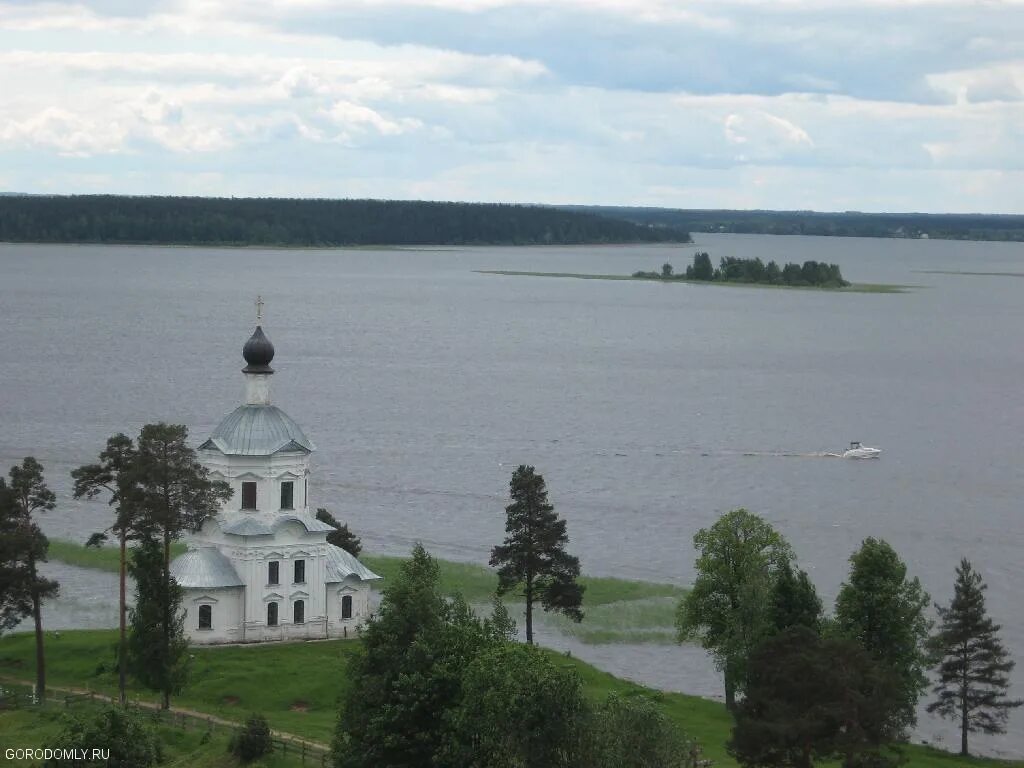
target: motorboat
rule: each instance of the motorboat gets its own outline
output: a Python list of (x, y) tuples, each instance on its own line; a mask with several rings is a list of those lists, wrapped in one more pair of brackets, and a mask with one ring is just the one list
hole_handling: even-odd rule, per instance
[(842, 455), (843, 458), (852, 459), (876, 459), (880, 457), (881, 449), (874, 447), (868, 447), (864, 446), (858, 441), (851, 441), (850, 446)]

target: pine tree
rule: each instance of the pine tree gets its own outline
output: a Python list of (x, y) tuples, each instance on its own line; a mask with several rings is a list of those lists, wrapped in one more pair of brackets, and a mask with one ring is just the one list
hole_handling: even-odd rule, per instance
[(74, 483), (74, 498), (93, 498), (102, 493), (109, 495), (108, 504), (116, 509), (116, 515), (113, 524), (105, 531), (92, 534), (85, 545), (99, 547), (106, 541), (108, 531), (116, 535), (119, 543), (119, 635), (118, 656), (119, 702), (124, 707), (127, 703), (126, 685), (127, 669), (127, 546), (129, 538), (135, 538), (135, 519), (139, 512), (133, 504), (136, 489), (132, 473), (137, 455), (133, 441), (125, 434), (119, 433), (108, 439), (105, 449), (99, 455), (100, 462), (79, 467), (71, 472)]
[(533, 643), (532, 611), (535, 602), (539, 602), (545, 611), (559, 611), (578, 623), (584, 617), (581, 608), (584, 589), (577, 581), (580, 573), (579, 559), (564, 551), (568, 540), (565, 521), (559, 519), (548, 499), (543, 476), (537, 474), (532, 466), (520, 465), (513, 474), (510, 484), (511, 504), (506, 507), (506, 538), (503, 544), (493, 548), (489, 565), (498, 568), (499, 583), (498, 594), (505, 594), (521, 585), (525, 603), (526, 635), (528, 645)]
[(350, 531), (347, 524), (342, 524), (325, 508), (317, 508), (316, 513), (316, 519), (337, 529), (327, 535), (327, 542), (344, 550), (355, 557), (358, 557), (361, 551), (361, 541), (354, 533)]
[(997, 636), (1000, 629), (986, 613), (984, 592), (987, 588), (981, 577), (964, 557), (956, 571), (955, 594), (948, 608), (936, 605), (940, 618), (940, 628), (930, 642), (940, 679), (933, 689), (938, 698), (927, 706), (927, 711), (951, 719), (959, 719), (961, 730), (961, 755), (968, 756), (968, 733), (1005, 733), (1009, 710), (1019, 706), (1024, 702), (1007, 698), (1009, 674), (1015, 666)]
[(27, 578), (26, 582), (35, 628), (36, 662), (36, 695), (41, 701), (45, 695), (45, 655), (41, 608), (43, 600), (57, 595), (59, 588), (58, 582), (46, 579), (38, 573), (38, 564), (47, 560), (48, 540), (34, 520), (35, 514), (55, 509), (55, 495), (46, 485), (41, 464), (34, 457), (26, 457), (20, 466), (13, 466), (10, 470), (10, 490), (13, 496), (16, 525), (16, 533), (20, 540), (21, 556)]

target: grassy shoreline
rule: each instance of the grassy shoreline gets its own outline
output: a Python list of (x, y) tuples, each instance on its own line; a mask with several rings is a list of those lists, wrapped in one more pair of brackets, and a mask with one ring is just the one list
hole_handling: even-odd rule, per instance
[(804, 291), (815, 291), (845, 293), (879, 293), (883, 294), (906, 293), (917, 286), (894, 284), (866, 283), (855, 283), (842, 287), (797, 286), (731, 281), (712, 281), (692, 280), (676, 277), (669, 279), (653, 276), (644, 276), (576, 273), (504, 270), (473, 270), (480, 274), (507, 276), (518, 276), (626, 281), (639, 281), (708, 286), (722, 286)]
[[(329, 743), (336, 723), (338, 698), (348, 684), (345, 672), (347, 658), (358, 649), (357, 640), (326, 641), (219, 647), (193, 647), (191, 682), (173, 705), (241, 722), (252, 710), (264, 713), (273, 728), (323, 743)], [(731, 729), (731, 717), (721, 703), (682, 694), (660, 692), (615, 677), (567, 655), (547, 651), (555, 662), (573, 667), (581, 677), (586, 695), (597, 701), (612, 692), (630, 696), (644, 696), (656, 702), (688, 735), (699, 740), (717, 768), (736, 768), (724, 747)], [(47, 676), (52, 685), (87, 688), (108, 695), (116, 692), (116, 666), (114, 662), (115, 630), (78, 630), (61, 632), (59, 638), (47, 638)], [(0, 680), (31, 680), (34, 676), (34, 639), (30, 631), (0, 637)], [(992, 768), (1024, 768), (1024, 762), (982, 758), (962, 759), (957, 755), (918, 745), (907, 745), (906, 753), (912, 768), (954, 768), (967, 765), (988, 766)], [(129, 698), (155, 702), (155, 695), (132, 684)], [(268, 686), (266, 676), (253, 674), (254, 670), (274, 670), (274, 684)]]
[[(588, 626), (579, 627), (568, 622), (558, 624), (560, 629), (584, 642), (630, 642), (634, 633), (644, 638), (657, 631), (659, 640), (672, 627), (675, 603), (687, 590), (678, 585), (600, 577), (582, 576), (580, 582), (586, 586), (584, 609), (596, 612), (595, 620)], [(482, 565), (438, 559), (441, 590), (447, 594), (458, 592), (470, 603), (488, 603), (497, 588), (497, 576), (494, 570)], [(116, 573), (119, 569), (119, 550), (112, 546), (92, 548), (64, 539), (51, 539), (48, 559), (75, 566)], [(383, 584), (396, 575), (405, 557), (377, 555), (363, 553), (359, 560), (383, 578)], [(172, 555), (176, 556), (186, 550), (182, 542), (172, 544)], [(627, 627), (621, 618), (627, 614), (637, 621)], [(514, 602), (515, 598), (509, 595), (508, 602)]]

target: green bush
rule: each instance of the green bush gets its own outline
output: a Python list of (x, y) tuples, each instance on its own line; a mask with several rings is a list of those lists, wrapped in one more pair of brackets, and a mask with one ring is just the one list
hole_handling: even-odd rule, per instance
[[(111, 706), (91, 716), (67, 717), (64, 729), (53, 746), (58, 749), (87, 749), (86, 759), (72, 761), (53, 759), (47, 761), (44, 766), (102, 766), (106, 768), (148, 768), (162, 761), (163, 755), (159, 736), (134, 713)], [(92, 759), (94, 749), (109, 750), (109, 759)]]
[(247, 720), (243, 729), (233, 736), (229, 744), (229, 749), (242, 763), (248, 763), (256, 760), (270, 753), (273, 748), (272, 738), (267, 720), (261, 714), (253, 714)]

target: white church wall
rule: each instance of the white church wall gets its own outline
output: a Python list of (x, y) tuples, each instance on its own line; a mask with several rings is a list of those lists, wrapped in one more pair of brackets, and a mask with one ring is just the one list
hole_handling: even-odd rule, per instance
[[(342, 582), (327, 585), (327, 604), (329, 633), (333, 637), (356, 637), (359, 628), (369, 618), (370, 589), (369, 584), (358, 579), (351, 577)], [(350, 597), (352, 601), (352, 616), (348, 618), (342, 618), (343, 606), (343, 601), (346, 596)]]
[[(237, 642), (241, 640), (240, 628), (242, 623), (242, 601), (243, 590), (241, 587), (209, 588), (184, 589), (183, 606), (185, 610), (184, 628), (191, 641), (196, 644), (210, 644), (230, 642)], [(200, 606), (211, 606), (211, 627), (207, 629), (199, 629)]]
[(256, 512), (281, 512), (281, 483), (288, 481), (293, 482), (293, 510), (300, 511), (308, 508), (309, 455), (301, 452), (280, 453), (269, 456), (227, 456), (217, 451), (207, 450), (201, 452), (202, 463), (209, 469), (213, 478), (226, 481), (231, 485), (234, 494), (221, 507), (224, 512), (254, 511), (242, 509), (242, 483), (248, 481), (257, 483)]

